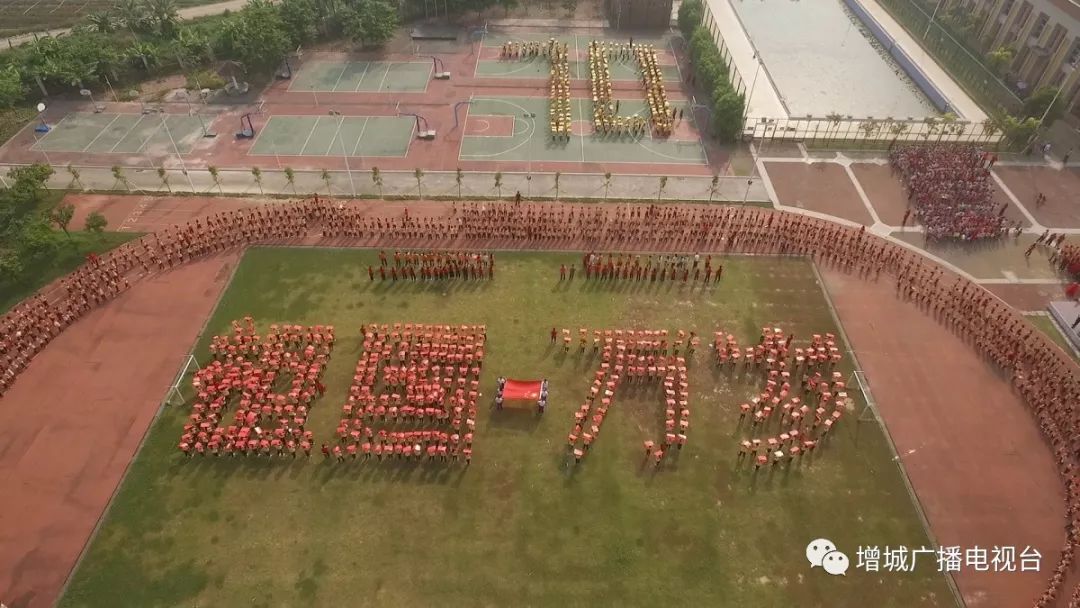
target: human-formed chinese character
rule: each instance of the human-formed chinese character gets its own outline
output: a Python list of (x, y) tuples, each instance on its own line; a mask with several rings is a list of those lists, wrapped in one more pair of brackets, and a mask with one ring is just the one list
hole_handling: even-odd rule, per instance
[(1033, 571), (1039, 571), (1041, 564), (1041, 552), (1030, 546), (1026, 546), (1020, 555), (1020, 572)]
[(972, 568), (976, 571), (984, 572), (989, 570), (988, 557), (988, 553), (986, 549), (976, 546), (965, 551), (965, 563), (968, 568)]
[(960, 570), (963, 557), (961, 548), (958, 546), (949, 546), (945, 547), (939, 547), (937, 552), (938, 572), (959, 572)]
[(886, 546), (884, 551), (885, 563), (884, 568), (888, 571), (892, 572), (894, 571), (907, 572), (911, 570), (908, 560), (909, 549), (905, 546), (892, 547)]
[(868, 547), (859, 546), (857, 550), (857, 562), (856, 567), (863, 569), (868, 572), (879, 572), (881, 553), (879, 547), (875, 546), (866, 546)]
[(1013, 546), (1005, 546), (1003, 547), (995, 546), (992, 551), (992, 557), (991, 562), (995, 572), (1011, 572), (1016, 570), (1016, 548)]
[(915, 548), (911, 550), (911, 566), (910, 570), (914, 571), (917, 565), (918, 557), (920, 554), (927, 555), (934, 555), (934, 550), (924, 545), (919, 548)]

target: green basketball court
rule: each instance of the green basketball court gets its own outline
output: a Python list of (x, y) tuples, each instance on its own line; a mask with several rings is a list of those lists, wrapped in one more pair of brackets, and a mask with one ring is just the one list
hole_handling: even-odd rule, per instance
[[(476, 120), (488, 120), (480, 117), (513, 116), (512, 135), (503, 134), (495, 136), (463, 135), (459, 158), (463, 160), (597, 162), (640, 163), (707, 164), (706, 153), (699, 140), (654, 139), (648, 135), (637, 138), (626, 136), (572, 135), (568, 141), (555, 141), (550, 137), (548, 121), (548, 100), (544, 98), (509, 97), (505, 98), (474, 98), (469, 106), (468, 115)], [(577, 98), (571, 103), (572, 121), (592, 121), (592, 102)], [(641, 114), (645, 112), (645, 101), (621, 101), (620, 115)]]
[(213, 118), (183, 115), (152, 114), (86, 113), (78, 112), (67, 115), (33, 145), (32, 150), (48, 152), (132, 153), (157, 152), (188, 154), (203, 135), (203, 123), (209, 124)]
[(415, 120), (411, 117), (377, 116), (287, 116), (276, 115), (271, 117), (258, 134), (250, 152), (254, 155), (384, 157), (406, 157), (413, 135)]
[(290, 83), (289, 92), (425, 92), (431, 76), (432, 65), (430, 61), (411, 62), (351, 61), (312, 61), (305, 64)]

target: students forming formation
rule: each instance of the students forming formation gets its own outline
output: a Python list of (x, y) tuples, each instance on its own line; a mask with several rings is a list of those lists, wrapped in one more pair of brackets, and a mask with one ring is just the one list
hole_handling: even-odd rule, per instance
[(550, 130), (554, 139), (564, 141), (569, 141), (571, 133), (572, 117), (570, 102), (570, 73), (568, 44), (557, 42), (554, 38), (549, 40), (547, 53), (551, 64), (549, 99), (550, 103), (549, 116)]

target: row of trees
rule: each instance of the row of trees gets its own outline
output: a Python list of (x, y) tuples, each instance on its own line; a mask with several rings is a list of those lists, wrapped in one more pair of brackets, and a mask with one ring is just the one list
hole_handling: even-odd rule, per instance
[(704, 12), (701, 0), (684, 0), (678, 12), (678, 25), (684, 37), (688, 42), (696, 84), (710, 93), (713, 134), (726, 142), (736, 142), (743, 130), (746, 98), (732, 87), (728, 68), (712, 35), (701, 23)]
[(123, 91), (125, 83), (135, 83), (169, 71), (192, 71), (220, 59), (238, 60), (248, 71), (263, 72), (274, 69), (291, 50), (319, 39), (346, 36), (363, 46), (380, 45), (392, 37), (399, 21), (395, 2), (391, 0), (281, 0), (273, 5), (267, 0), (252, 0), (240, 11), (192, 22), (180, 21), (175, 0), (123, 0), (111, 10), (93, 14), (65, 36), (44, 38), (0, 54), (0, 107), (8, 107), (38, 96), (79, 88), (111, 87), (113, 91)]
[[(54, 170), (45, 164), (11, 169), (8, 175), (9, 186), (0, 190), (0, 292), (10, 295), (26, 284), (38, 279), (44, 268), (51, 268), (61, 253), (72, 253), (71, 249), (76, 246), (71, 240), (69, 227), (74, 215), (74, 207), (67, 203), (51, 207), (45, 185)], [(106, 229), (107, 222), (104, 216), (96, 212), (88, 215), (84, 226), (87, 231), (100, 234)]]

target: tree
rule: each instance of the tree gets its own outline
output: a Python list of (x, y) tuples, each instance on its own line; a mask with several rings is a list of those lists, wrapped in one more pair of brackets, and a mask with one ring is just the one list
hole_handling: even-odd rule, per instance
[(711, 202), (717, 193), (720, 176), (715, 173), (711, 180), (709, 191), (709, 202)]
[(296, 195), (295, 178), (295, 171), (290, 167), (285, 167), (283, 171), (288, 185), (292, 188)]
[(110, 168), (115, 181), (114, 184), (118, 183), (124, 186), (126, 190), (131, 191), (130, 183), (123, 171), (123, 167), (119, 165), (115, 165)]
[(118, 17), (120, 22), (127, 28), (132, 31), (141, 31), (145, 30), (147, 23), (146, 6), (142, 0), (120, 0), (114, 8)]
[(0, 70), (0, 108), (9, 108), (13, 106), (24, 98), (25, 90), (20, 73), (14, 65), (10, 65), (5, 68)]
[(164, 167), (157, 168), (157, 173), (163, 184), (167, 189), (169, 193), (172, 193), (171, 186), (169, 183), (169, 177), (167, 172)]
[(148, 73), (160, 64), (160, 60), (158, 47), (148, 42), (136, 42), (125, 51), (124, 55), (130, 64), (136, 67), (140, 67)]
[(1012, 47), (1003, 46), (987, 54), (986, 58), (988, 67), (999, 77), (1005, 74), (1006, 71), (1015, 56), (1015, 51)]
[(745, 105), (743, 96), (737, 93), (727, 85), (719, 86), (714, 95), (713, 122), (714, 133), (725, 143), (734, 143), (743, 129), (743, 116)]
[(424, 171), (420, 168), (416, 168), (414, 172), (414, 176), (417, 182), (418, 186), (418, 194), (421, 201), (423, 197), (422, 190), (422, 179), (424, 175)]
[(694, 29), (700, 25), (703, 17), (704, 11), (700, 0), (684, 0), (680, 6), (678, 13), (678, 27), (683, 34), (684, 38), (689, 39), (693, 33)]
[(109, 34), (115, 31), (118, 24), (118, 20), (115, 15), (111, 10), (105, 10), (92, 13), (87, 16), (87, 21), (92, 31), (104, 34)]
[(213, 165), (208, 165), (207, 170), (210, 175), (212, 179), (213, 184), (217, 186), (219, 190), (219, 193), (223, 193), (223, 188), (222, 188), (220, 172), (219, 168)]
[(41, 216), (35, 216), (25, 223), (19, 236), (17, 245), (19, 253), (28, 267), (50, 260), (55, 257), (58, 246), (57, 239), (46, 218)]
[(457, 184), (458, 192), (458, 199), (460, 200), (462, 197), (462, 184), (464, 175), (463, 171), (460, 167), (456, 169), (456, 174), (455, 179)]
[(399, 23), (399, 17), (395, 5), (385, 0), (358, 0), (355, 5), (346, 9), (342, 20), (344, 33), (354, 41), (360, 43), (361, 47), (374, 46), (380, 46), (392, 38)]
[(668, 176), (661, 176), (659, 179), (658, 193), (657, 197), (657, 201), (659, 201), (666, 186), (668, 182)]
[(75, 209), (74, 205), (67, 203), (62, 203), (54, 209), (50, 215), (50, 220), (70, 238), (70, 234), (68, 230), (68, 226), (73, 218)]
[(1023, 118), (1033, 117), (1040, 120), (1046, 114), (1042, 127), (1048, 127), (1064, 113), (1064, 101), (1060, 95), (1057, 87), (1046, 86), (1036, 89), (1024, 102), (1021, 113)]
[(609, 191), (612, 179), (612, 175), (611, 172), (605, 172), (604, 177), (605, 199), (609, 198), (608, 197)]
[(321, 173), (321, 178), (327, 186), (328, 190), (328, 196), (332, 196), (332, 191), (331, 186), (332, 176), (328, 169), (323, 169)]
[(286, 31), (290, 38), (292, 46), (304, 45), (313, 41), (317, 35), (317, 25), (319, 17), (315, 3), (311, 0), (282, 0), (278, 7)]
[(87, 216), (85, 223), (85, 229), (100, 236), (104, 231), (108, 224), (107, 219), (100, 212), (94, 211)]
[(256, 183), (260, 191), (260, 194), (264, 194), (263, 187), (263, 175), (261, 169), (258, 167), (252, 167), (251, 172)]
[(555, 191), (555, 200), (558, 201), (559, 199), (560, 188), (561, 172), (557, 171), (554, 173)]
[(383, 199), (383, 180), (381, 176), (381, 172), (377, 166), (373, 166), (371, 169), (371, 179), (373, 183), (377, 188), (379, 192), (379, 197)]
[(178, 10), (175, 0), (145, 0), (144, 8), (147, 24), (150, 29), (159, 36), (164, 37), (171, 37), (175, 32), (179, 21)]
[(249, 68), (272, 68), (278, 65), (290, 47), (290, 38), (283, 20), (277, 8), (267, 0), (249, 0), (248, 4), (223, 24), (223, 36), (224, 42), (231, 54)]
[(494, 184), (497, 191), (497, 196), (501, 199), (501, 193), (502, 181), (503, 175), (501, 171), (496, 171), (494, 174)]
[(71, 184), (77, 184), (80, 190), (85, 189), (81, 181), (81, 172), (75, 167), (70, 164), (68, 164), (66, 168), (68, 172), (72, 177), (72, 181), (69, 185), (69, 189), (71, 188)]

